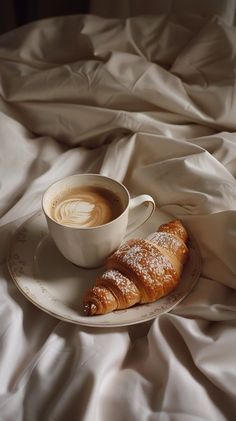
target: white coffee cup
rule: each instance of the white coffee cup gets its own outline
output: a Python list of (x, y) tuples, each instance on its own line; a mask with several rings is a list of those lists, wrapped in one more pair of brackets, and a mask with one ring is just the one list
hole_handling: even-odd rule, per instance
[[(42, 199), (42, 206), (47, 222), (49, 231), (56, 245), (64, 257), (76, 265), (86, 268), (94, 268), (102, 265), (107, 257), (119, 247), (126, 234), (129, 234), (140, 226), (151, 217), (155, 209), (155, 204), (154, 199), (145, 193), (131, 199), (128, 191), (124, 185), (113, 179), (99, 174), (78, 174), (66, 177), (52, 184), (45, 192)], [(106, 223), (95, 226), (77, 226), (76, 223), (72, 226), (68, 226), (64, 220), (55, 220), (53, 213), (55, 208), (62, 198), (69, 197), (70, 193), (79, 189), (94, 189), (104, 189), (114, 195), (119, 199), (120, 212), (115, 218)]]

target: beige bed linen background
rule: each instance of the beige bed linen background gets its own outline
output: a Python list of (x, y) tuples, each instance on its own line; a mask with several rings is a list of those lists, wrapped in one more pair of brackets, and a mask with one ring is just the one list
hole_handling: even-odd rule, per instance
[[(67, 420), (106, 421), (159, 421), (234, 420), (236, 411), (235, 321), (236, 317), (236, 98), (235, 94), (236, 30), (227, 20), (219, 16), (206, 17), (196, 13), (178, 15), (140, 16), (127, 19), (107, 19), (93, 15), (60, 17), (32, 23), (0, 37), (0, 239), (0, 421), (61, 421)], [(203, 262), (201, 278), (193, 291), (175, 310), (148, 323), (131, 327), (100, 330), (71, 325), (48, 316), (28, 302), (15, 287), (6, 268), (6, 255), (11, 236), (17, 226), (39, 209), (42, 193), (49, 184), (66, 175), (81, 172), (99, 172), (124, 182), (132, 194), (145, 192), (153, 195), (159, 208), (181, 219), (192, 232), (200, 247)]]

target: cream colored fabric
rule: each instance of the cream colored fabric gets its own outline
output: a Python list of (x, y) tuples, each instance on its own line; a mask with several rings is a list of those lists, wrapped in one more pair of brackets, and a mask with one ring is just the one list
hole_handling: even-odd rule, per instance
[[(185, 14), (178, 15), (141, 16), (124, 20), (87, 16), (68, 16), (36, 22), (0, 37), (0, 239), (0, 419), (6, 421), (55, 421), (74, 420), (99, 421), (234, 420), (236, 411), (236, 364), (235, 360), (236, 338), (235, 330), (236, 310), (236, 100), (235, 92), (236, 29), (219, 17), (207, 18), (198, 14)], [(71, 325), (50, 317), (29, 303), (15, 287), (7, 271), (5, 259), (11, 235), (21, 223), (40, 208), (42, 193), (49, 184), (66, 175), (81, 172), (99, 172), (124, 182), (132, 194), (145, 192), (151, 194), (160, 208), (183, 220), (199, 244), (203, 261), (201, 278), (192, 293), (173, 311), (145, 324), (124, 328), (102, 330)]]

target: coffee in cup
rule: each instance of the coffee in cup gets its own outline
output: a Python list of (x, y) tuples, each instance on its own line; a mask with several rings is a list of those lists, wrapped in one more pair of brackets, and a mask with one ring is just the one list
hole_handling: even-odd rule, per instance
[(56, 182), (47, 189), (43, 196), (42, 203), (42, 207), (47, 221), (49, 232), (58, 248), (64, 257), (76, 265), (86, 268), (94, 268), (102, 265), (107, 257), (119, 247), (126, 234), (130, 233), (143, 224), (153, 214), (155, 207), (155, 202), (151, 196), (144, 194), (131, 199), (129, 193), (123, 184), (111, 178), (103, 176), (99, 174), (78, 174), (66, 177)]
[(51, 215), (54, 220), (59, 223), (65, 226), (83, 228), (94, 227), (108, 223), (117, 218), (121, 214), (123, 210), (121, 201), (118, 196), (111, 191), (102, 187), (90, 186), (82, 186), (67, 191), (54, 200), (52, 204)]

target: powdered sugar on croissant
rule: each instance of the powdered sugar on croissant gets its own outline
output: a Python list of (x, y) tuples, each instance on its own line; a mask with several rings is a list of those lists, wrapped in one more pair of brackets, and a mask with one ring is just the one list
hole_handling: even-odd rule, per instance
[(188, 235), (186, 230), (180, 220), (173, 220), (166, 224), (162, 224), (159, 228), (157, 232), (151, 234), (145, 239), (135, 239), (129, 240), (107, 259), (105, 272), (101, 276), (96, 279), (95, 286), (86, 292), (83, 301), (83, 308), (86, 315), (104, 314), (116, 310), (128, 308), (136, 304), (149, 303), (155, 301), (171, 292), (178, 284), (189, 253), (187, 245)]

